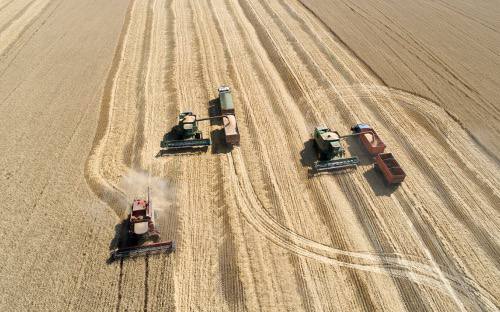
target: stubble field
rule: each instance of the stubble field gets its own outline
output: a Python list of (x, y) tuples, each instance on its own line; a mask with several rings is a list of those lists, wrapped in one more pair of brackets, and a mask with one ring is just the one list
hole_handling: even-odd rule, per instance
[[(61, 1), (13, 1), (0, 1), (0, 121), (3, 125), (0, 187), (6, 201), (2, 220), (0, 306), (7, 310), (35, 309), (40, 310), (229, 310), (409, 310), (497, 310), (499, 303), (499, 170), (497, 160), (439, 105), (416, 95), (388, 87), (307, 8), (297, 1), (240, 0), (95, 2), (83, 4)], [(360, 156), (361, 164), (356, 170), (310, 177), (307, 170), (316, 157), (309, 141), (312, 128), (322, 123), (343, 133), (359, 121), (373, 125), (408, 174), (400, 188), (388, 188), (371, 164), (371, 159), (355, 138), (346, 141), (348, 153)], [(202, 123), (203, 132), (212, 138), (213, 144), (207, 152), (158, 156), (160, 140), (174, 124), (180, 111), (191, 110), (204, 117), (216, 102), (218, 85), (231, 85), (241, 137), (241, 146), (230, 149), (222, 143), (219, 123)], [(177, 240), (177, 252), (107, 263), (109, 248), (114, 243), (116, 227), (126, 215), (127, 203), (135, 196), (144, 196), (149, 185), (159, 209), (159, 223), (163, 238)]]

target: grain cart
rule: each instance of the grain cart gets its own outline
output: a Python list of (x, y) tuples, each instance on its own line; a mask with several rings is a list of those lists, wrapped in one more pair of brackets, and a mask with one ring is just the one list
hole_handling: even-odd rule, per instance
[(128, 235), (125, 246), (119, 248), (112, 251), (110, 256), (112, 261), (115, 260), (140, 255), (164, 252), (170, 252), (175, 250), (175, 241), (168, 241), (158, 242), (160, 239), (160, 234), (155, 224), (155, 217), (153, 208), (149, 196), (149, 189), (148, 191), (148, 199), (135, 199), (132, 204), (128, 218)]
[(401, 168), (399, 164), (395, 159), (392, 153), (382, 153), (375, 156), (375, 162), (374, 166), (375, 170), (380, 171), (384, 177), (385, 181), (387, 185), (395, 185), (401, 183), (405, 179), (406, 175), (402, 168)]
[(198, 121), (195, 114), (191, 112), (182, 112), (178, 118), (178, 125), (174, 127), (172, 132), (174, 139), (164, 139), (161, 143), (161, 148), (168, 149), (178, 149), (187, 148), (206, 147), (212, 144), (211, 143), (210, 139), (204, 139), (202, 133), (198, 127)]
[(345, 151), (341, 143), (341, 137), (338, 132), (332, 130), (324, 126), (317, 126), (313, 133), (314, 144), (316, 148), (319, 160), (314, 163), (312, 169), (316, 171), (335, 170), (352, 167), (356, 167), (359, 163), (358, 157), (345, 157)]
[(357, 137), (358, 135), (361, 142), (370, 154), (373, 156), (384, 152), (386, 146), (372, 127), (367, 124), (357, 124), (350, 128), (354, 133)]

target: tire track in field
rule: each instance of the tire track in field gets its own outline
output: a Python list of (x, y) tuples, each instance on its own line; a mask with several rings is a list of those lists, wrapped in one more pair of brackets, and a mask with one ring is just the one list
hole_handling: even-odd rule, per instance
[[(21, 51), (24, 46), (30, 42), (30, 41), (46, 22), (47, 20), (51, 18), (59, 7), (63, 4), (64, 0), (57, 1), (59, 2), (53, 1), (48, 5), (47, 5), (38, 16), (30, 21), (19, 35), (18, 39), (7, 45), (3, 52), (0, 50), (0, 59), (5, 65), (0, 68), (0, 77), (2, 77), (7, 70), (12, 64)], [(5, 102), (11, 96), (24, 81), (25, 80), (21, 80), (4, 99), (0, 100), (0, 108)], [(51, 45), (55, 47), (55, 43)]]
[(32, 0), (25, 5), (12, 17), (4, 24), (0, 27), (0, 34), (3, 32), (9, 27), (25, 13), (33, 4), (33, 3), (38, 0)]
[[(123, 192), (108, 182), (101, 174), (101, 166), (103, 146), (109, 133), (111, 125), (111, 120), (110, 116), (113, 103), (112, 99), (115, 87), (115, 80), (120, 71), (121, 64), (125, 51), (125, 46), (132, 16), (135, 0), (133, 0), (129, 3), (115, 53), (105, 84), (101, 101), (99, 117), (93, 143), (84, 168), (84, 174), (87, 184), (97, 197), (106, 203), (119, 217), (121, 214), (121, 208), (116, 204), (121, 201), (124, 196)], [(117, 294), (117, 301), (115, 307), (115, 311), (119, 311), (122, 301), (122, 287), (124, 271), (123, 270), (123, 260), (120, 260)]]
[[(108, 178), (122, 175), (132, 166), (138, 168), (146, 165), (150, 175), (153, 169), (151, 162), (142, 163), (141, 154), (145, 147), (144, 136), (145, 130), (149, 133), (152, 128), (146, 129), (146, 116), (154, 115), (156, 102), (149, 100), (147, 92), (150, 83), (164, 83), (164, 79), (150, 80), (150, 75), (159, 75), (163, 76), (163, 72), (157, 72), (152, 69), (156, 64), (152, 64), (153, 52), (151, 48), (153, 38), (160, 41), (155, 43), (162, 44), (161, 40), (157, 36), (162, 33), (156, 22), (164, 13), (155, 6), (157, 2), (151, 0), (146, 3), (139, 3), (131, 1), (110, 72), (108, 77), (102, 102), (101, 116), (92, 151), (87, 161), (86, 172), (87, 181), (98, 197), (114, 209), (118, 216), (122, 216), (124, 206), (128, 206), (127, 198), (129, 194), (124, 194), (115, 180)], [(146, 258), (144, 262), (144, 275), (142, 299), (144, 311), (148, 309), (151, 287), (151, 270), (157, 270), (157, 262)], [(109, 139), (113, 132), (119, 132), (124, 123), (132, 129), (138, 129), (132, 133), (132, 141), (129, 141), (129, 148), (120, 149), (120, 141)], [(130, 280), (120, 277), (117, 309), (121, 309), (122, 301), (123, 281), (130, 285)], [(119, 158), (120, 152), (131, 150), (131, 161), (127, 161), (127, 157)], [(116, 95), (127, 90), (132, 97), (120, 100)], [(110, 149), (112, 160), (104, 154), (106, 149)], [(128, 276), (123, 269), (122, 263), (120, 276)], [(175, 45), (171, 45), (167, 49), (175, 49)], [(100, 171), (108, 166), (106, 172)], [(173, 27), (174, 20), (168, 25)], [(169, 280), (173, 280), (173, 276), (169, 276)], [(154, 155), (147, 155), (149, 159)], [(126, 87), (134, 89), (125, 90)], [(156, 84), (153, 89), (157, 88)]]
[(16, 0), (9, 0), (11, 1), (7, 1), (4, 5), (0, 6), (0, 12), (8, 6), (13, 2)]
[(51, 0), (42, 0), (35, 3), (38, 0), (34, 0), (27, 5), (23, 8), (11, 19), (4, 26), (0, 28), (0, 33), (3, 38), (0, 42), (0, 56), (3, 56), (10, 46), (12, 44), (20, 37), (28, 26), (35, 20), (38, 15), (42, 14), (44, 9), (51, 3)]
[(334, 226), (333, 228), (335, 228)]
[[(283, 248), (298, 254), (327, 264), (346, 267), (357, 270), (380, 274), (390, 274), (396, 277), (408, 280), (415, 283), (433, 288), (448, 296), (450, 295), (449, 290), (444, 286), (441, 278), (434, 271), (434, 267), (424, 265), (418, 262), (395, 258), (341, 250), (312, 241), (294, 232), (276, 221), (273, 217), (268, 214), (253, 191), (243, 160), (239, 154), (233, 153), (229, 156), (232, 176), (232, 184), (235, 185), (236, 200), (241, 211), (249, 222), (267, 238)], [(467, 278), (456, 280), (454, 276), (443, 273), (445, 277), (454, 289), (469, 299), (471, 294), (478, 299), (482, 307), (491, 310), (495, 310), (494, 297), (474, 281)], [(342, 255), (346, 256), (352, 261), (347, 261)]]

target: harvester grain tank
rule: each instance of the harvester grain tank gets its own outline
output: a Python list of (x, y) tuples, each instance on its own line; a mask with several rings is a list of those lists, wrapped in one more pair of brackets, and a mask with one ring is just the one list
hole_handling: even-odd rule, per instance
[(383, 153), (375, 155), (375, 163), (374, 165), (375, 169), (380, 171), (384, 177), (386, 184), (391, 185), (399, 184), (405, 179), (406, 175), (402, 168), (401, 168), (399, 164), (394, 157), (392, 153)]
[(185, 148), (206, 147), (212, 144), (210, 139), (204, 139), (202, 133), (198, 127), (198, 121), (196, 115), (191, 112), (182, 112), (178, 118), (178, 125), (173, 129), (173, 133), (174, 139), (171, 140), (167, 139), (161, 142), (161, 147), (167, 149), (177, 149)]
[(356, 124), (350, 129), (357, 135), (358, 135), (361, 142), (370, 154), (373, 156), (384, 152), (386, 146), (379, 136), (373, 128), (367, 124)]
[(148, 192), (148, 199), (135, 199), (132, 204), (128, 218), (128, 236), (126, 241), (126, 245), (112, 251), (111, 254), (111, 260), (115, 260), (140, 255), (175, 251), (175, 241), (166, 241), (158, 242), (160, 238), (160, 233), (156, 227), (154, 211), (149, 196), (149, 190)]
[(332, 130), (324, 126), (317, 126), (313, 133), (313, 137), (319, 160), (313, 164), (313, 170), (318, 171), (335, 170), (352, 167), (356, 167), (359, 163), (358, 157), (345, 157), (345, 151), (341, 143), (341, 137), (338, 132)]
[(230, 88), (227, 86), (222, 86), (218, 88), (219, 96), (220, 107), (221, 113), (222, 115), (235, 114), (235, 111), (232, 97)]

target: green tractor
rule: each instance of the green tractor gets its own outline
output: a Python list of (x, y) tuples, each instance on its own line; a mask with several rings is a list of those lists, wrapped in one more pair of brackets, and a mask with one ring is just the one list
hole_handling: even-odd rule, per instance
[(202, 133), (198, 127), (198, 121), (195, 114), (191, 112), (182, 112), (178, 118), (178, 125), (173, 128), (172, 133), (173, 138), (165, 138), (161, 143), (161, 147), (165, 149), (180, 149), (185, 148), (206, 147), (212, 144), (211, 143), (210, 139), (204, 139)]
[(317, 126), (313, 133), (314, 144), (316, 148), (319, 160), (313, 164), (313, 170), (318, 171), (335, 170), (352, 167), (356, 167), (359, 163), (358, 157), (345, 157), (345, 151), (341, 143), (342, 138), (337, 131), (333, 131), (325, 126)]

